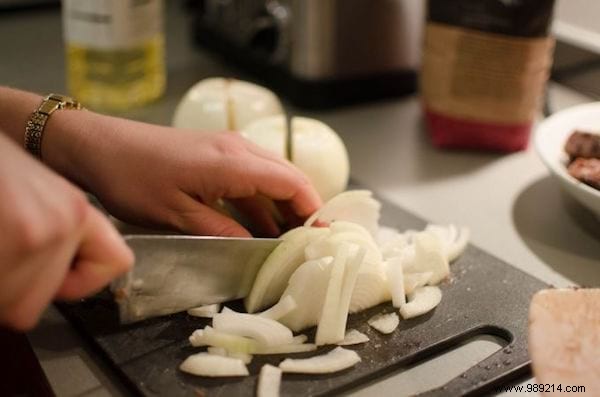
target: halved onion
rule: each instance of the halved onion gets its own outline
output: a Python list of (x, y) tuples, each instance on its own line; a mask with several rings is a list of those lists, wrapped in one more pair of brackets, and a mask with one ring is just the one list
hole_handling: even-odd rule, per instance
[(213, 326), (215, 330), (235, 335), (251, 338), (255, 340), (260, 344), (266, 346), (271, 346), (289, 344), (293, 342), (292, 331), (277, 321), (251, 314), (239, 313), (231, 312), (233, 313), (219, 313), (213, 317)]
[(283, 241), (268, 257), (260, 269), (257, 275), (249, 295), (245, 298), (245, 305), (248, 312), (252, 313), (269, 306), (277, 302), (284, 291), (292, 274), (301, 264), (305, 262), (304, 251), (305, 247), (312, 241), (320, 237), (331, 233), (328, 228), (299, 227), (291, 230), (280, 237)]
[(393, 332), (397, 328), (399, 324), (399, 318), (396, 312), (385, 314), (379, 314), (374, 316), (368, 320), (368, 324), (375, 329), (380, 332), (384, 334), (388, 334)]
[(186, 358), (180, 366), (180, 370), (195, 375), (211, 377), (249, 376), (249, 373), (246, 366), (242, 360), (234, 358), (215, 355), (203, 352), (192, 355)]
[(187, 310), (188, 315), (199, 317), (212, 318), (215, 314), (219, 312), (221, 305), (218, 303), (215, 304), (205, 305), (199, 307), (193, 308)]
[(355, 329), (351, 329), (346, 331), (344, 338), (342, 341), (335, 343), (341, 346), (350, 345), (354, 345), (368, 342), (370, 340), (368, 336)]
[(334, 373), (352, 367), (362, 360), (356, 352), (341, 347), (337, 347), (326, 354), (313, 357), (306, 359), (285, 359), (279, 366), (283, 372), (294, 373), (317, 374)]
[(441, 301), (442, 293), (440, 289), (436, 286), (426, 286), (417, 289), (412, 293), (408, 295), (408, 303), (404, 305), (400, 308), (400, 313), (404, 319), (408, 319), (422, 315), (434, 309)]
[(380, 213), (381, 204), (376, 200), (372, 198), (372, 192), (365, 190), (351, 190), (339, 194), (331, 199), (318, 210), (306, 221), (305, 226), (311, 226), (318, 221), (325, 223), (330, 223), (336, 221), (346, 221), (355, 223), (360, 225), (367, 229), (374, 237), (379, 227), (378, 224)]
[(261, 368), (258, 381), (257, 392), (257, 397), (279, 397), (280, 393), (280, 387), (282, 374), (282, 370), (280, 368), (273, 366), (269, 364), (264, 364)]

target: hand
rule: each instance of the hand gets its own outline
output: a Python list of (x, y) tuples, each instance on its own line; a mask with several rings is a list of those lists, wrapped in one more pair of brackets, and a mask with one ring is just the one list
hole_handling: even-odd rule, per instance
[[(65, 171), (77, 170), (70, 176), (94, 193), (111, 214), (125, 221), (142, 225), (167, 227), (194, 234), (229, 236), (250, 236), (249, 232), (239, 224), (216, 209), (221, 199), (228, 200), (260, 226), (263, 235), (276, 236), (280, 230), (264, 197), (277, 201), (283, 213), (302, 218), (307, 217), (321, 205), (320, 198), (305, 175), (288, 162), (245, 140), (236, 133), (228, 132), (207, 134), (152, 125), (85, 112), (76, 115), (70, 112), (72, 117), (79, 118), (78, 124), (69, 125), (69, 121), (65, 120), (61, 131), (51, 132), (54, 143), (48, 143), (46, 148), (51, 163), (53, 148), (70, 146), (70, 165), (62, 167)], [(87, 117), (87, 121), (82, 121), (80, 117)], [(68, 131), (79, 130), (75, 134)]]
[(76, 299), (97, 291), (115, 277), (129, 269), (133, 261), (132, 253), (105, 217), (89, 204), (82, 192), (35, 160), (0, 133), (0, 228), (2, 232), (0, 240), (0, 322), (21, 330), (29, 329), (36, 323), (42, 311), (53, 298)]

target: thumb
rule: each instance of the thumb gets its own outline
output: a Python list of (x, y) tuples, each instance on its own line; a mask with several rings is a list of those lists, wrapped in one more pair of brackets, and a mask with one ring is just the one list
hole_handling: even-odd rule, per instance
[(94, 208), (92, 208), (85, 226), (85, 230), (74, 262), (62, 285), (58, 290), (57, 297), (63, 299), (77, 299), (95, 293), (106, 285), (113, 279), (130, 269), (134, 260), (133, 254), (116, 230), (104, 215)]
[(173, 226), (186, 233), (201, 235), (229, 237), (251, 237), (251, 234), (246, 229), (233, 219), (206, 205), (197, 201), (187, 195), (180, 204), (184, 204), (177, 211), (173, 213)]

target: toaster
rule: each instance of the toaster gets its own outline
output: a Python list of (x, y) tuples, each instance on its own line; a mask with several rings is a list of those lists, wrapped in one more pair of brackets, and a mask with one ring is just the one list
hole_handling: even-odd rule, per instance
[(193, 31), (195, 42), (220, 54), (228, 61), (237, 65), (299, 106), (310, 108), (330, 107), (412, 93), (416, 90), (417, 74), (420, 59), (421, 35), (424, 19), (424, 2), (417, 0), (205, 0), (190, 2), (193, 13)]

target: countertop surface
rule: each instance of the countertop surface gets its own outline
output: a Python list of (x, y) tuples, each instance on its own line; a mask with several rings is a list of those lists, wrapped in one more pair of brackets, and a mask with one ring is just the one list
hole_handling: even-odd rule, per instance
[[(563, 194), (537, 156), (533, 147), (519, 153), (501, 154), (441, 151), (431, 146), (424, 131), (418, 97), (406, 97), (329, 111), (308, 112), (288, 107), (290, 113), (318, 118), (333, 127), (345, 141), (349, 152), (353, 178), (392, 202), (432, 222), (466, 225), (470, 227), (474, 244), (520, 269), (556, 286), (580, 285), (600, 286), (600, 221)], [(42, 93), (65, 92), (64, 66), (60, 14), (57, 8), (42, 11), (0, 14), (0, 47), (3, 55), (0, 64), (0, 84)], [(77, 334), (55, 309), (49, 308), (37, 328), (29, 334), (29, 339), (56, 394), (60, 396), (85, 396), (126, 395), (126, 391), (96, 356), (87, 349)], [(187, 88), (200, 79), (212, 76), (246, 77), (207, 53), (192, 48), (189, 37), (189, 23), (178, 2), (169, 2), (167, 13), (168, 88), (165, 96), (156, 103), (124, 115), (130, 118), (161, 124), (169, 124), (175, 106)], [(397, 373), (355, 392), (359, 396), (374, 395), (408, 395), (443, 383), (497, 349), (498, 345), (492, 337), (481, 337), (459, 349), (417, 367)], [(558, 85), (549, 84), (549, 99), (553, 112), (591, 99)], [(426, 375), (436, 373), (435, 381)]]

